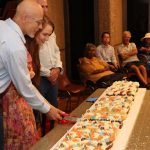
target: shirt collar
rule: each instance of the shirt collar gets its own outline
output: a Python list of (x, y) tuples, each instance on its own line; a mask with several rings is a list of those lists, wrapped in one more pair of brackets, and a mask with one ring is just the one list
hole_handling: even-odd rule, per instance
[(102, 47), (107, 48), (109, 47), (109, 45), (105, 46), (107, 45), (102, 44)]
[(17, 24), (10, 18), (9, 18), (6, 20), (4, 21), (14, 30), (16, 31), (14, 32), (17, 32), (21, 38), (24, 44), (25, 42), (26, 44), (26, 41), (22, 31), (21, 30), (18, 24)]
[(126, 46), (123, 42), (122, 45), (123, 47), (129, 47), (130, 46), (130, 42), (128, 45), (129, 46)]

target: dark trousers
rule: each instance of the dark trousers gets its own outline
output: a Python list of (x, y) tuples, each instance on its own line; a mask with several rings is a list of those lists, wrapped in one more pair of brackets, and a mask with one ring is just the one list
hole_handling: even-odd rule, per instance
[(111, 86), (113, 82), (117, 81), (122, 80), (124, 75), (120, 73), (113, 73), (115, 74), (108, 75), (103, 77), (99, 79), (96, 83), (97, 86), (102, 86), (103, 83), (107, 84), (106, 85), (106, 87)]
[[(41, 77), (41, 81), (39, 89), (40, 93), (45, 97), (45, 99), (49, 101), (51, 105), (56, 106), (54, 107), (58, 107), (58, 103), (57, 99), (58, 93), (58, 84), (52, 85), (50, 81), (45, 77)], [(42, 117), (42, 134), (45, 135), (46, 129), (45, 130), (46, 126), (46, 115), (43, 114)], [(50, 123), (50, 128), (51, 130), (54, 126), (54, 120), (51, 120)]]

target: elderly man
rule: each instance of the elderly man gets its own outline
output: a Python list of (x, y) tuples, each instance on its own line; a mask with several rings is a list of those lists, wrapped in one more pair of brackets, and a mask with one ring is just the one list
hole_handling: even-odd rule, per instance
[[(53, 33), (45, 43), (40, 48), (40, 52), (39, 54), (40, 58), (40, 62), (42, 66), (41, 71), (41, 79), (40, 88), (39, 88), (41, 93), (53, 106), (57, 107), (58, 105), (57, 97), (58, 93), (58, 82), (57, 84), (58, 77), (60, 73), (62, 70), (62, 62), (60, 58), (60, 53), (59, 48), (56, 43), (56, 36), (54, 32)], [(37, 1), (42, 7), (45, 15), (46, 15), (48, 11), (48, 7), (47, 0), (37, 0)], [(45, 134), (45, 130), (46, 120), (45, 116), (43, 114), (42, 121), (42, 125), (43, 135)], [(51, 130), (54, 126), (54, 121), (50, 121), (50, 128)]]
[(132, 70), (139, 79), (143, 85), (145, 87), (149, 89), (149, 85), (147, 79), (147, 71), (143, 63), (139, 61), (138, 57), (137, 56), (137, 52), (138, 54), (137, 48), (135, 44), (136, 43), (130, 42), (131, 36), (131, 35), (130, 31), (124, 31), (122, 37), (122, 45), (121, 43), (118, 47), (118, 55), (119, 53), (121, 60), (122, 58), (122, 67), (124, 67), (128, 69), (128, 70)]
[[(40, 111), (43, 113), (47, 114), (48, 117), (54, 120), (61, 120), (64, 112), (63, 112), (49, 104), (45, 99), (32, 84), (29, 73), (27, 61), (27, 50), (25, 46), (25, 40), (24, 35), (29, 35), (27, 36), (33, 37), (38, 30), (42, 28), (43, 12), (42, 8), (39, 4), (34, 1), (24, 0), (17, 7), (16, 13), (13, 19), (8, 19), (4, 21), (0, 21), (0, 82), (0, 117), (2, 121), (0, 123), (0, 135), (1, 149), (29, 149), (38, 139), (38, 135), (36, 130), (34, 116), (31, 107)], [(4, 137), (2, 137), (2, 133), (4, 133)], [(3, 140), (4, 142), (4, 148), (3, 145)]]

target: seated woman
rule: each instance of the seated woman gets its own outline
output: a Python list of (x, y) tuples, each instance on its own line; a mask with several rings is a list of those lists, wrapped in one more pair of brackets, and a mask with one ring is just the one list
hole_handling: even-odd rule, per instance
[(86, 78), (87, 81), (91, 81), (99, 87), (107, 87), (111, 85), (114, 81), (122, 80), (123, 79), (123, 75), (119, 73), (115, 73), (111, 71), (110, 72), (109, 64), (103, 61), (96, 57), (96, 46), (94, 44), (88, 43), (85, 48), (85, 57), (81, 58), (80, 59), (80, 67), (81, 71), (85, 74)]
[(131, 35), (132, 34), (128, 31), (124, 31), (123, 34), (123, 43), (118, 46), (118, 53), (120, 56), (122, 60), (122, 67), (125, 67), (130, 70), (134, 71), (141, 82), (143, 83), (144, 87), (149, 87), (147, 80), (147, 72), (145, 67), (142, 62), (140, 62), (137, 56), (138, 51), (137, 50), (135, 43), (130, 43)]
[(150, 33), (146, 33), (144, 37), (142, 39), (141, 37), (142, 46), (139, 50), (139, 53), (143, 55), (144, 56), (146, 56), (144, 58), (147, 71), (149, 71), (150, 73)]

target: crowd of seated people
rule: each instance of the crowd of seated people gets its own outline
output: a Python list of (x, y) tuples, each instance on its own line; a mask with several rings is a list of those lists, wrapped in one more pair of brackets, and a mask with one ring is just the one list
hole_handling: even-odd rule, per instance
[[(122, 37), (122, 43), (117, 46), (117, 54), (115, 53), (115, 49), (110, 44), (110, 33), (108, 32), (103, 32), (101, 37), (101, 41), (102, 43), (96, 47), (94, 44), (88, 43), (86, 45), (85, 52), (85, 56), (82, 58), (80, 58), (80, 67), (82, 74), (85, 74), (86, 81), (91, 81), (99, 87), (103, 87), (104, 85), (103, 84), (107, 85), (105, 87), (109, 86), (110, 85), (115, 81), (120, 80), (122, 80), (123, 76), (126, 76), (125, 72), (121, 72), (123, 69), (133, 73), (137, 78), (136, 78), (140, 83), (141, 87), (144, 87), (148, 89), (150, 88), (150, 86), (147, 80), (148, 73), (147, 72), (150, 68), (150, 33), (148, 33), (140, 40), (143, 42), (143, 46), (141, 47), (139, 51), (143, 54), (143, 53), (147, 56), (147, 61), (144, 63), (139, 60), (138, 55), (138, 51), (136, 46), (135, 43), (130, 42), (131, 37), (131, 33), (128, 31), (124, 31)], [(120, 60), (118, 63), (118, 59)]]

